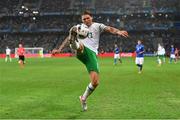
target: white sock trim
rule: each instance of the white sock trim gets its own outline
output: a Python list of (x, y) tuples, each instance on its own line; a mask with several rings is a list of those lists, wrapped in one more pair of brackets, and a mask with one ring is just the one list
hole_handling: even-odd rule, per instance
[(95, 89), (93, 85), (92, 84), (91, 82), (88, 86), (88, 88), (92, 91)]
[(95, 89), (91, 83), (86, 87), (86, 89), (83, 95), (83, 100), (86, 100), (87, 99), (90, 94), (91, 96), (91, 94), (94, 90)]

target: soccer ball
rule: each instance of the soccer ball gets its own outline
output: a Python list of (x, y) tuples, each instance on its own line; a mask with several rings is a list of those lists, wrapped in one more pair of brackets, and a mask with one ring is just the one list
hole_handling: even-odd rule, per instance
[(77, 38), (82, 39), (86, 39), (84, 38), (88, 37), (89, 30), (86, 26), (82, 25), (77, 25)]

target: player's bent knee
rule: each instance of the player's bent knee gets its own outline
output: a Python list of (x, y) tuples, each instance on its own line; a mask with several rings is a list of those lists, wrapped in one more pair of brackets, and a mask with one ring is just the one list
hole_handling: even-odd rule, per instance
[(99, 77), (97, 72), (93, 71), (91, 71), (90, 74), (91, 82), (94, 87), (97, 87), (99, 83)]
[(94, 86), (92, 87), (97, 87), (99, 84), (99, 80), (93, 80), (92, 85)]

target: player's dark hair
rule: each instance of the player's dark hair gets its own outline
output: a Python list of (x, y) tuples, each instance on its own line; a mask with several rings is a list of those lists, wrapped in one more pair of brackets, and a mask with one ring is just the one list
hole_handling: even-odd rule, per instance
[(92, 18), (92, 13), (90, 11), (86, 10), (81, 14), (84, 15), (90, 15)]

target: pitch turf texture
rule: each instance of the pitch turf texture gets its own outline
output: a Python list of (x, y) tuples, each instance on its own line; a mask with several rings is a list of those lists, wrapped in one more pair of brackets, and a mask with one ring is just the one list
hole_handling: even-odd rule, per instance
[(173, 118), (177, 119), (180, 118), (180, 63), (172, 64), (167, 63), (160, 67), (157, 67), (156, 58), (145, 58), (144, 70), (142, 74), (138, 74), (133, 58), (123, 58), (123, 64), (121, 65), (113, 66), (113, 58), (99, 58), (100, 70), (100, 84), (93, 94), (88, 98), (88, 111), (82, 112), (78, 97), (82, 94), (89, 83), (89, 77), (84, 65), (75, 58), (47, 58), (27, 59), (25, 69), (20, 69), (15, 58), (12, 63), (5, 63), (4, 59), (0, 59), (0, 118), (3, 119), (9, 118), (20, 119), (41, 119), (45, 118), (50, 119), (102, 119), (106, 118), (111, 119), (121, 118), (134, 119), (146, 119), (144, 118), (157, 119)]

